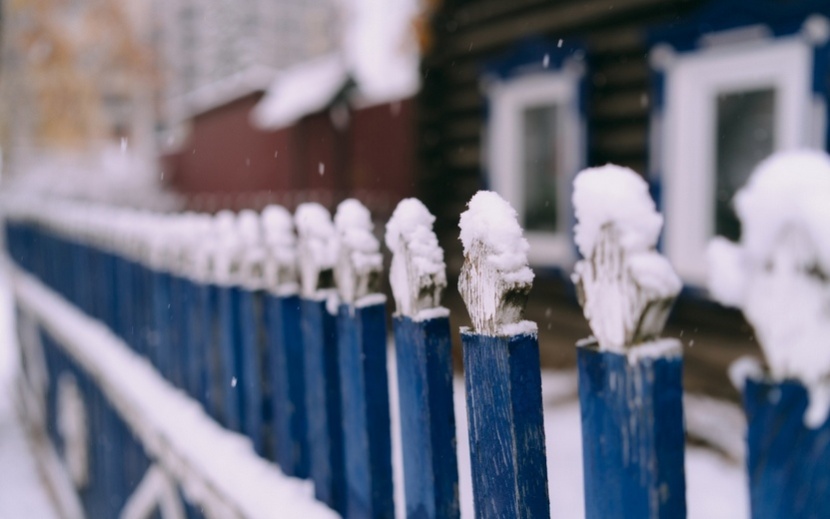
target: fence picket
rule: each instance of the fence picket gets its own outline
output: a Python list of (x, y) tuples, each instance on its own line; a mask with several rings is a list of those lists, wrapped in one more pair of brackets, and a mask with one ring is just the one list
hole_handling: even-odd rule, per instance
[[(536, 324), (521, 319), (533, 277), (527, 265), (528, 242), (523, 238), (515, 210), (494, 192), (480, 191), (468, 202), (468, 210), (461, 215), (461, 235), (465, 259), (459, 280), (459, 289), (473, 324), (473, 330), (462, 330), (462, 337), (475, 511), (478, 518), (547, 518), (550, 512), (542, 405), (539, 351)], [(498, 259), (509, 254), (507, 262)]]

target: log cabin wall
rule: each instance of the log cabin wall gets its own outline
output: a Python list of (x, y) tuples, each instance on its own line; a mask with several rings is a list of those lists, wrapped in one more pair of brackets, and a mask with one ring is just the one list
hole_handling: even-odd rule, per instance
[(447, 249), (449, 270), (457, 272), (460, 267), (460, 244), (457, 239), (457, 220), (466, 202), (476, 190), (487, 187), (482, 172), (482, 131), (486, 122), (486, 102), (479, 84), (483, 64), (507, 52), (526, 37), (541, 37), (553, 42), (559, 39), (577, 39), (587, 47), (588, 101), (588, 165), (599, 165), (611, 162), (630, 167), (644, 175), (647, 169), (649, 101), (648, 97), (649, 73), (646, 38), (648, 28), (678, 20), (703, 4), (701, 0), (480, 0), (446, 0), (433, 22), (434, 44), (423, 60), (424, 85), (419, 100), (419, 141), (420, 175), (419, 193), (438, 218), (436, 226), (442, 243)]

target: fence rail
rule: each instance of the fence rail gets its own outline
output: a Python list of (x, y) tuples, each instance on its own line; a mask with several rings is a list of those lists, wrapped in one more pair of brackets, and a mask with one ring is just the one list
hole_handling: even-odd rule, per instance
[[(446, 282), (442, 252), (431, 228), (434, 219), (418, 200), (402, 201), (386, 228), (386, 243), (393, 255), (390, 278), (396, 309), (389, 332), (385, 297), (378, 293), (382, 263), (369, 212), (354, 199), (341, 203), (333, 219), (321, 205), (304, 204), (293, 215), (274, 205), (260, 213), (152, 214), (58, 201), (11, 199), (5, 215), (6, 244), (13, 268), (26, 387), (39, 398), (45, 429), (65, 463), (86, 514), (93, 517), (149, 517), (157, 507), (164, 517), (314, 517), (381, 518), (394, 517), (387, 359), (388, 333), (395, 342), (407, 518), (451, 518), (460, 516), (451, 358), (451, 315), (439, 304)], [(595, 337), (578, 345), (579, 398), (581, 407), (586, 510), (588, 518), (685, 518), (682, 350), (678, 341), (659, 337), (681, 282), (656, 248), (662, 222), (642, 180), (629, 170), (608, 166), (582, 172), (575, 182), (576, 242), (584, 259), (576, 265), (574, 279)], [(516, 212), (495, 193), (480, 192), (460, 219), (465, 256), (459, 287), (474, 326), (462, 331), (467, 409), (469, 434), (475, 513), (477, 517), (549, 517), (549, 504), (536, 325), (521, 317), (533, 278)], [(767, 351), (771, 371), (752, 374), (745, 387), (753, 518), (826, 516), (828, 436), (826, 378), (776, 371), (775, 352)], [(809, 238), (793, 249), (770, 248), (746, 273), (776, 288), (769, 276), (800, 276), (826, 300), (828, 266)], [(825, 212), (799, 223), (806, 230), (830, 228)], [(750, 299), (732, 298), (763, 331)], [(830, 178), (830, 159), (813, 157), (821, 174)], [(759, 170), (787, 170), (776, 161), (803, 159), (784, 156)], [(819, 180), (812, 191), (830, 195), (830, 183)], [(750, 238), (755, 225), (740, 207)], [(271, 495), (271, 484), (295, 493)], [(749, 255), (758, 253), (749, 242), (740, 244)], [(312, 493), (318, 501), (312, 505), (300, 498)], [(819, 316), (813, 330), (828, 326)]]

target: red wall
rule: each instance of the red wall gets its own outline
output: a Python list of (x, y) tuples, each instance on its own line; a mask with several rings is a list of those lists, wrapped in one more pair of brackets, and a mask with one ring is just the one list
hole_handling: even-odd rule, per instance
[(399, 199), (413, 194), (414, 124), (413, 104), (411, 100), (351, 111), (348, 123), (342, 128), (335, 127), (327, 110), (307, 117), (289, 128), (273, 132), (262, 131), (252, 126), (248, 117), (262, 94), (254, 94), (193, 118), (190, 137), (177, 153), (162, 158), (163, 167), (172, 187), (189, 199), (192, 209), (214, 210), (224, 207), (259, 207), (272, 201), (292, 208), (302, 201), (315, 200), (331, 207), (347, 196), (357, 196), (374, 211), (387, 216)]

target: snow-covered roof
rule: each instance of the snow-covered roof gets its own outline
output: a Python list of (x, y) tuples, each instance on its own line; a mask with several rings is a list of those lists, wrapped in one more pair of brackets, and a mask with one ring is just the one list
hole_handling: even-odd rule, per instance
[(253, 66), (219, 81), (201, 87), (183, 96), (177, 104), (181, 105), (184, 113), (178, 114), (184, 119), (200, 114), (229, 103), (240, 98), (256, 92), (266, 91), (273, 82), (278, 71), (269, 67), (259, 66)]
[(251, 114), (254, 124), (263, 129), (278, 129), (292, 124), (304, 116), (324, 109), (351, 79), (356, 87), (349, 99), (357, 106), (368, 106), (401, 100), (412, 96), (420, 89), (420, 53), (412, 22), (419, 12), (419, 0), (342, 0), (344, 27), (342, 45), (337, 52), (292, 67), (277, 76), (264, 98)]
[(252, 116), (253, 123), (263, 129), (276, 129), (290, 125), (304, 116), (324, 109), (344, 87), (349, 78), (346, 66), (340, 54), (330, 54), (291, 67), (278, 74), (265, 96), (254, 109)]

